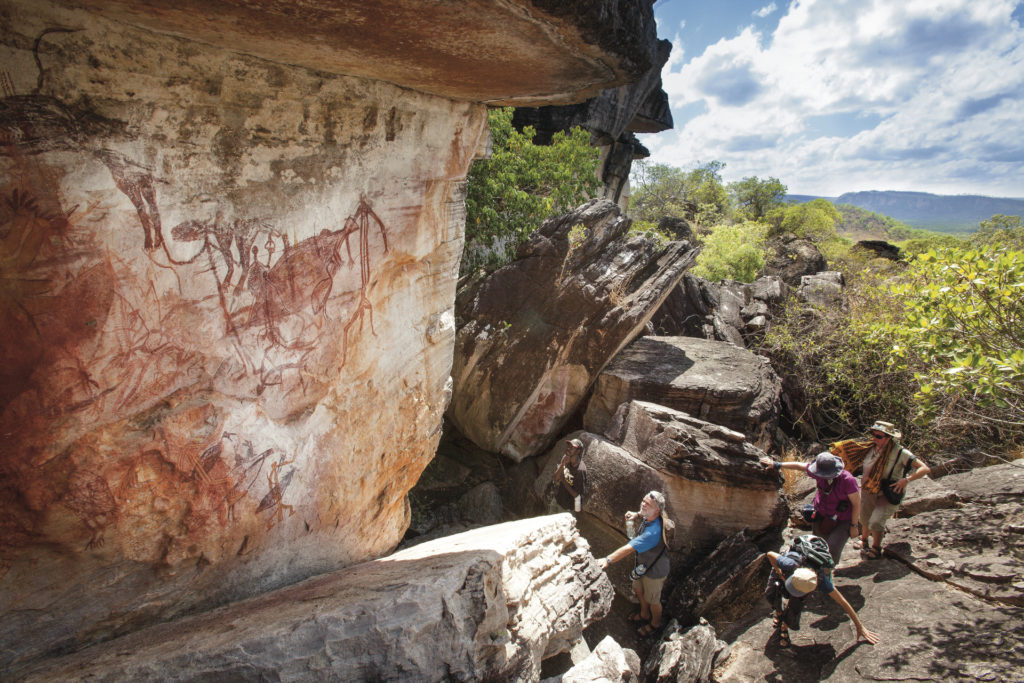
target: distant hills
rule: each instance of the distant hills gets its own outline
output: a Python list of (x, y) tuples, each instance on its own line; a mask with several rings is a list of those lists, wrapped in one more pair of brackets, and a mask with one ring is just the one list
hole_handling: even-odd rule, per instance
[[(991, 197), (976, 195), (939, 195), (921, 192), (887, 191), (846, 192), (838, 197), (823, 197), (835, 204), (848, 204), (894, 218), (912, 227), (943, 232), (972, 232), (977, 229), (979, 223), (995, 214), (1024, 215), (1024, 199)], [(803, 203), (820, 197), (807, 195), (787, 195), (787, 199)]]

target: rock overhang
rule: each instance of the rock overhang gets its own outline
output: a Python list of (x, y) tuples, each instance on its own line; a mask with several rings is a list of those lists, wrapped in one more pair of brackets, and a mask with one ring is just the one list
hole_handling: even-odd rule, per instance
[(320, 0), (300, 3), (289, 0), (148, 0), (78, 0), (78, 4), (113, 19), (159, 33), (170, 34), (262, 58), (334, 74), (365, 77), (456, 100), (480, 101), (497, 106), (535, 106), (579, 102), (604, 90), (636, 80), (655, 63), (658, 49), (650, 0), (437, 0), (427, 3), (410, 0), (349, 0), (342, 3)]

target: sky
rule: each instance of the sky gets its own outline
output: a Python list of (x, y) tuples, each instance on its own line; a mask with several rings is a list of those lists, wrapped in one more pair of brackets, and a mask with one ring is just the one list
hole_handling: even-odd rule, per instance
[(638, 137), (652, 153), (650, 161), (688, 169), (713, 160), (724, 161), (723, 179), (729, 183), (750, 176), (779, 178), (792, 193), (834, 197), (852, 191), (893, 190), (1024, 198), (1024, 0), (657, 0), (654, 8), (659, 37), (673, 42), (671, 57), (661, 73), (674, 119), (674, 130)]

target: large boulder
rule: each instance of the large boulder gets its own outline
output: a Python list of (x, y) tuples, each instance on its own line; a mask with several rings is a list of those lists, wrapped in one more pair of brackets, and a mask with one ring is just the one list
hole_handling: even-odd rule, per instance
[[(665, 493), (667, 513), (677, 526), (669, 545), (674, 559), (682, 563), (708, 554), (725, 538), (746, 528), (754, 533), (783, 526), (786, 518), (786, 506), (779, 496), (779, 477), (758, 464), (764, 454), (739, 433), (657, 404), (634, 401), (624, 405), (604, 437), (583, 431), (572, 434), (584, 443), (584, 461), (587, 465), (589, 494), (582, 500), (583, 515), (600, 523), (591, 527), (581, 522), (581, 530), (600, 555), (622, 545), (623, 515), (627, 510), (636, 510), (644, 494), (653, 489)], [(538, 494), (549, 482), (561, 450), (555, 448), (535, 485)]]
[(697, 256), (686, 242), (673, 242), (663, 248), (646, 239), (626, 235), (630, 223), (610, 200), (594, 200), (566, 215), (546, 221), (520, 249), (515, 262), (460, 290), (458, 300), (456, 345), (453, 371), (454, 391), (448, 417), (457, 428), (481, 448), (503, 454), (516, 461), (545, 451), (577, 409), (600, 370), (643, 329), (650, 317)]
[(826, 270), (827, 265), (826, 260), (814, 243), (806, 239), (798, 238), (793, 235), (786, 235), (769, 241), (768, 249), (770, 256), (762, 271), (762, 275), (772, 275), (780, 277), (783, 282), (792, 287), (799, 287), (801, 276), (810, 275)]
[(703, 619), (699, 624), (684, 630), (674, 620), (666, 629), (666, 634), (646, 660), (644, 664), (644, 682), (649, 683), (675, 683), (681, 681), (696, 683), (706, 683), (711, 680), (711, 672), (720, 653), (727, 654), (728, 650), (727, 644), (716, 637), (715, 629)]
[(588, 656), (557, 678), (545, 679), (541, 683), (637, 683), (641, 668), (640, 659), (634, 651), (622, 647), (609, 635), (603, 638)]
[(656, 333), (663, 336), (689, 336), (729, 342), (740, 347), (745, 347), (749, 336), (761, 333), (769, 324), (777, 307), (784, 301), (789, 289), (778, 276), (766, 275), (749, 284), (732, 281), (711, 282), (688, 274), (670, 294), (652, 320)]
[(387, 558), (361, 564), (208, 613), (149, 628), (45, 664), (22, 674), (26, 680), (199, 680), (537, 680), (542, 659), (567, 650), (588, 624), (607, 615), (612, 599), (611, 586), (576, 531), (570, 514), (523, 520), (475, 530), (404, 550)]
[(414, 2), (207, 3), (8, 0), (4, 3), (0, 230), (4, 285), (0, 317), (0, 670), (46, 652), (67, 651), (152, 623), (224, 604), (390, 552), (410, 523), (406, 495), (436, 450), (450, 391), (456, 280), (464, 236), (464, 181), (472, 160), (486, 149), (487, 103), (543, 104), (575, 102), (644, 76), (655, 62), (658, 49), (650, 3), (632, 0), (431, 4), (430, 13)]
[(658, 404), (686, 412), (695, 417), (742, 432), (750, 442), (765, 450), (770, 447), (779, 415), (781, 383), (767, 359), (732, 344), (690, 337), (665, 337), (645, 336), (631, 343), (598, 376), (584, 416), (584, 427), (591, 432), (603, 433), (620, 405), (634, 399)]

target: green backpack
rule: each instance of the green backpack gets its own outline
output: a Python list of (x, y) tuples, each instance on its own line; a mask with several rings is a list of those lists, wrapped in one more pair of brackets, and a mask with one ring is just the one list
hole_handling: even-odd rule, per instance
[(795, 538), (790, 549), (803, 556), (805, 565), (813, 569), (833, 569), (835, 565), (826, 540), (812, 534), (804, 534)]

